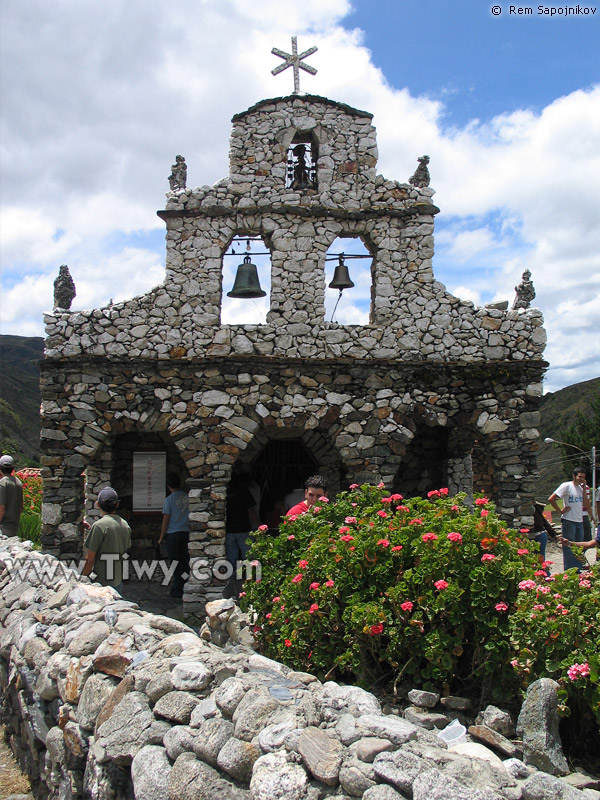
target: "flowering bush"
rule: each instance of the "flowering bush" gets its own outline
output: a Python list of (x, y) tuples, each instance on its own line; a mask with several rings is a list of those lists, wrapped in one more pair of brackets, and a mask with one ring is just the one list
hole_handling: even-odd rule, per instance
[(511, 663), (524, 686), (539, 677), (551, 677), (561, 685), (562, 713), (568, 713), (570, 708), (590, 708), (600, 723), (600, 613), (600, 593), (599, 566), (592, 572), (579, 574), (574, 570), (548, 577), (543, 573), (537, 573), (535, 581), (522, 581), (514, 612), (510, 620), (510, 633), (514, 656)]
[(464, 496), (451, 498), (443, 488), (424, 498), (403, 499), (399, 494), (387, 495), (382, 486), (353, 486), (329, 504), (319, 503), (303, 515), (283, 522), (278, 538), (255, 534), (251, 555), (262, 563), (262, 579), (245, 585), (244, 607), (252, 607), (256, 613), (255, 637), (265, 653), (290, 665), (326, 677), (336, 676), (372, 687), (376, 681), (402, 681), (460, 691), (489, 689), (491, 694), (516, 688), (515, 674), (510, 665), (509, 611), (517, 602), (520, 581), (534, 579), (539, 562), (535, 546), (515, 531), (507, 530), (487, 498), (478, 498), (473, 511), (463, 504)]
[(39, 474), (32, 474), (28, 470), (16, 473), (23, 486), (23, 511), (20, 520), (18, 535), (23, 540), (29, 540), (39, 546), (41, 543), (41, 511), (43, 480)]

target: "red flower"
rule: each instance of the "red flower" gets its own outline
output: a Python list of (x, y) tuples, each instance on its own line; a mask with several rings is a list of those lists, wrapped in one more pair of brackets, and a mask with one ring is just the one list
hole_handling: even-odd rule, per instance
[(291, 640), (285, 638), (284, 643), (286, 647), (290, 647), (292, 644)]
[(409, 524), (413, 525), (419, 525), (423, 523), (423, 520), (420, 518), (416, 518), (409, 521)]
[(319, 608), (318, 604), (314, 603), (310, 606), (309, 613), (312, 614), (319, 609)]
[(299, 583), (302, 579), (303, 575), (302, 573), (298, 573), (292, 578), (292, 582), (295, 583)]
[(500, 602), (495, 605), (495, 609), (500, 612), (504, 612), (508, 610), (508, 605), (504, 602)]
[(434, 583), (435, 588), (439, 591), (445, 590), (448, 586), (449, 585), (447, 581), (443, 580), (439, 580)]
[(371, 636), (375, 636), (381, 634), (383, 631), (384, 627), (383, 623), (379, 623), (379, 624), (372, 625), (370, 628), (370, 632)]
[(343, 541), (348, 542), (353, 540), (354, 538), (352, 535), (348, 534), (345, 535), (340, 537), (340, 540)]
[(302, 569), (306, 569), (306, 568), (308, 565), (308, 561), (304, 559), (301, 559), (299, 562), (299, 568)]
[(475, 505), (481, 506), (485, 505), (489, 502), (487, 498), (483, 497), (485, 498), (479, 498), (475, 499)]
[(400, 606), (402, 610), (409, 612), (411, 611), (413, 607), (413, 603), (410, 601), (405, 601)]
[(328, 587), (332, 587), (334, 586), (334, 582), (333, 580), (329, 580), (325, 582), (324, 586)]
[(402, 545), (398, 545), (393, 547), (390, 549), (395, 552), (402, 550)]
[(486, 553), (482, 555), (481, 560), (483, 562), (495, 560), (496, 556), (490, 553)]
[(320, 584), (318, 582), (315, 582), (311, 583), (309, 588), (312, 590), (315, 590), (319, 588)]
[(378, 539), (377, 545), (381, 545), (383, 547), (387, 547), (390, 545), (390, 541), (386, 539), (380, 539), (379, 541)]
[(386, 512), (383, 510), (379, 510), (377, 513), (380, 517), (385, 518), (388, 516), (387, 512)]
[(422, 535), (422, 541), (425, 542), (434, 541), (438, 539), (438, 537), (435, 533), (431, 532), (429, 532)]

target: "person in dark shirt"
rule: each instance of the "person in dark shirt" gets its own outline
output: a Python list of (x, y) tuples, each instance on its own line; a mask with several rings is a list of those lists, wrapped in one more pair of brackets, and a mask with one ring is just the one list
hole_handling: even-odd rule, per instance
[(232, 476), (227, 495), (226, 508), (226, 557), (233, 571), (223, 593), (223, 597), (237, 599), (241, 590), (241, 575), (237, 574), (238, 562), (244, 562), (249, 548), (249, 536), (250, 532), (257, 529), (260, 523), (255, 507), (256, 501), (249, 488), (247, 477), (234, 472)]

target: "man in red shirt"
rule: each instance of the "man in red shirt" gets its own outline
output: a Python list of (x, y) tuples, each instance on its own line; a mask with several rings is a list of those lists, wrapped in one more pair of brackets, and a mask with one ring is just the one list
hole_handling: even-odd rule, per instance
[(305, 513), (310, 507), (314, 505), (319, 498), (326, 495), (326, 481), (321, 475), (313, 475), (306, 480), (305, 485), (305, 499), (288, 510), (286, 516), (299, 515)]

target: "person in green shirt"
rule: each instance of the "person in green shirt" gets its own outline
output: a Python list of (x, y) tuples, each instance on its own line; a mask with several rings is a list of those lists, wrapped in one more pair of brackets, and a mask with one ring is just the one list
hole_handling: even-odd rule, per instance
[(131, 530), (128, 524), (116, 513), (119, 503), (117, 492), (112, 487), (105, 487), (99, 492), (97, 504), (102, 516), (92, 525), (85, 542), (87, 552), (82, 575), (89, 576), (93, 571), (96, 576), (96, 581), (105, 586), (111, 586), (120, 592), (122, 588), (123, 572), (123, 556), (131, 546)]

